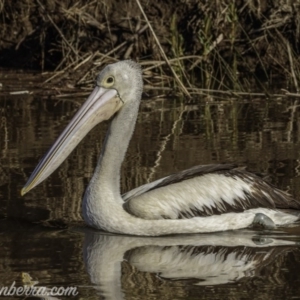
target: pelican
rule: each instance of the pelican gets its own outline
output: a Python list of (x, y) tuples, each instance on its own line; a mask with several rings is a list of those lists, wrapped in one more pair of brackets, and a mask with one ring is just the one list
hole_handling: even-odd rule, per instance
[(143, 89), (142, 72), (140, 65), (130, 60), (125, 60), (106, 66), (98, 76), (96, 82), (96, 87), (65, 129), (39, 163), (21, 192), (22, 196), (45, 179), (61, 164), (87, 133), (97, 124), (104, 120), (112, 118), (96, 168), (84, 195), (82, 207), (84, 220), (89, 226), (110, 232), (123, 234), (151, 236), (232, 230), (249, 227), (256, 222), (268, 227), (280, 226), (294, 222), (299, 218), (295, 214), (289, 213), (281, 209), (300, 209), (300, 203), (284, 192), (270, 185), (257, 176), (231, 164), (222, 164), (197, 166), (141, 186), (123, 195), (120, 194), (120, 169), (134, 129), (137, 117)]

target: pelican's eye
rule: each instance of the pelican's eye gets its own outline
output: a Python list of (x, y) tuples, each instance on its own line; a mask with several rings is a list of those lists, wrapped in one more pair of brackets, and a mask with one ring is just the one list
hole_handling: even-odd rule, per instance
[(114, 83), (114, 77), (113, 76), (109, 76), (109, 78), (108, 76), (105, 82), (106, 84), (110, 86), (111, 85)]

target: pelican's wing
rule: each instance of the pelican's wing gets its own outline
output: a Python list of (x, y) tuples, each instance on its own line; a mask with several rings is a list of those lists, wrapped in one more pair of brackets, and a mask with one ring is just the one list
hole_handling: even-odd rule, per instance
[(159, 179), (153, 182), (145, 184), (134, 189), (122, 195), (123, 200), (126, 201), (152, 190), (162, 187), (177, 183), (194, 177), (216, 172), (223, 171), (228, 171), (233, 169), (238, 166), (234, 164), (209, 164), (207, 165), (198, 165), (193, 167), (170, 175)]
[(124, 203), (124, 209), (128, 212), (139, 217), (147, 219), (157, 219), (168, 218), (172, 219), (187, 218), (191, 218), (199, 216), (207, 216), (231, 212), (241, 212), (247, 209), (260, 207), (271, 208), (295, 208), (300, 209), (300, 204), (289, 195), (262, 180), (261, 178), (231, 164), (211, 165), (197, 166), (192, 168), (169, 176), (135, 189), (123, 195)]

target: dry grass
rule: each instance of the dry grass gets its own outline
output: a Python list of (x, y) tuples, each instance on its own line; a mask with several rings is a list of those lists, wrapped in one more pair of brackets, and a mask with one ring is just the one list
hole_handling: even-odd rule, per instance
[[(25, 67), (38, 68), (43, 71), (53, 69), (48, 73), (43, 72), (46, 77), (45, 83), (59, 88), (76, 86), (84, 88), (92, 85), (95, 77), (103, 65), (122, 59), (130, 58), (138, 61), (143, 65), (145, 82), (148, 89), (165, 91), (169, 89), (180, 92), (188, 96), (195, 93), (213, 91), (238, 94), (242, 95), (251, 89), (268, 94), (269, 85), (276, 80), (285, 80), (283, 87), (288, 87), (291, 93), (298, 92), (300, 73), (299, 49), (300, 15), (298, 6), (287, 0), (271, 8), (268, 1), (248, 1), (239, 5), (235, 4), (231, 1), (190, 1), (186, 3), (177, 0), (173, 5), (166, 3), (149, 4), (145, 1), (127, 1), (121, 5), (116, 1), (50, 0), (21, 0), (15, 3), (0, 0), (0, 51), (2, 63)], [(6, 59), (14, 53), (17, 58)]]

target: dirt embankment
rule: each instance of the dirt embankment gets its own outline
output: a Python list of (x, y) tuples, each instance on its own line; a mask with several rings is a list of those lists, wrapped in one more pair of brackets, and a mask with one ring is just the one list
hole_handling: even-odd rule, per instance
[(163, 50), (182, 81), (189, 86), (220, 88), (243, 86), (253, 79), (269, 81), (274, 75), (288, 80), (293, 88), (298, 89), (300, 61), (299, 62), (300, 4), (290, 0), (232, 1), (206, 0), (140, 1), (149, 22), (147, 22), (135, 0), (120, 1), (116, 0), (91, 1), (81, 0), (30, 0), (8, 1), (0, 0), (0, 67), (24, 68), (61, 71), (62, 75), (69, 76), (79, 84), (83, 83), (93, 77), (91, 70), (97, 65), (120, 59), (132, 58), (144, 63), (148, 68), (148, 76), (158, 74), (171, 77), (167, 67), (159, 67), (160, 62), (164, 60), (160, 49), (149, 27), (150, 23)]

